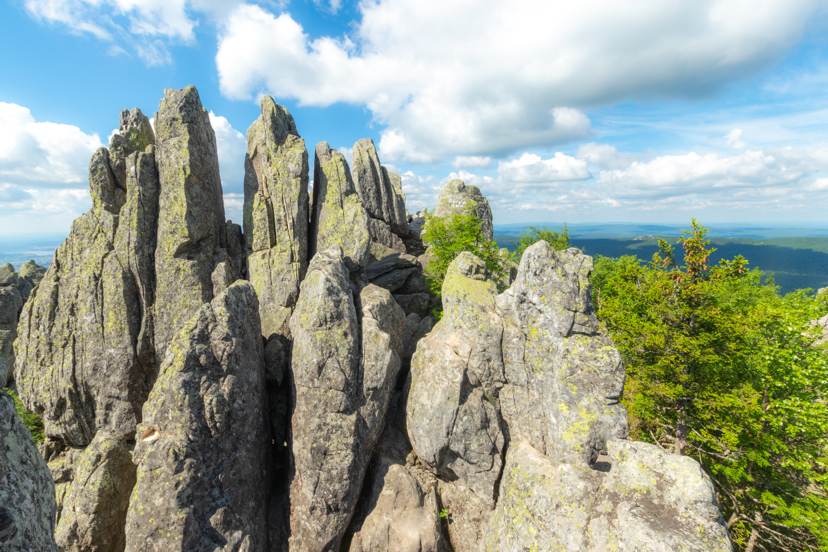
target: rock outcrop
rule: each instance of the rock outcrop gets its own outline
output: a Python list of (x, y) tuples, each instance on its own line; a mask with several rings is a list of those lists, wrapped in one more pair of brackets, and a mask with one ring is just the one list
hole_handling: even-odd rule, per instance
[(261, 116), (248, 128), (244, 186), (244, 231), (247, 245), (249, 278), (260, 299), (263, 335), (268, 338), (274, 334), (290, 338), (288, 323), (299, 295), (299, 287), (307, 269), (308, 257), (308, 157), (304, 141), (298, 134), (294, 120), (286, 108), (275, 103), (271, 96), (264, 96), (261, 103)]
[(327, 142), (322, 142), (316, 145), (313, 193), (313, 210), (311, 225), (309, 254), (311, 258), (319, 251), (324, 251), (335, 244), (342, 248), (345, 262), (352, 271), (366, 266), (370, 255), (371, 237), (369, 229), (369, 216), (357, 194), (345, 156), (339, 152), (330, 148)]
[(17, 415), (12, 397), (0, 390), (0, 548), (7, 552), (27, 552), (33, 550), (50, 552), (58, 550), (53, 534), (56, 505), (54, 484), (50, 473), (43, 459), (38, 452), (30, 432), (25, 428)]
[[(156, 370), (151, 313), (155, 278), (152, 257), (155, 247), (155, 221), (158, 215), (159, 182), (152, 145), (147, 143), (147, 152), (135, 151), (128, 153), (126, 182), (118, 182), (111, 168), (108, 151), (102, 148), (95, 153), (90, 164), (90, 189), (93, 200), (93, 208), (75, 221), (69, 237), (56, 251), (54, 260), (22, 312), (16, 349), (16, 380), (21, 397), (28, 408), (43, 417), (47, 436), (58, 439), (70, 446), (87, 446), (100, 427), (121, 437), (133, 434)], [(122, 135), (133, 131), (121, 128)]]
[(8, 263), (0, 267), (0, 388), (4, 388), (13, 380), (15, 360), (13, 344), (17, 336), (17, 327), (20, 314), (23, 306), (28, 299), (32, 291), (40, 282), (46, 269), (39, 266), (33, 261), (28, 261), (21, 266), (20, 273), (16, 273), (13, 266)]
[(369, 284), (359, 293), (360, 317), (351, 292), (348, 269), (343, 261), (341, 248), (335, 246), (325, 251), (319, 251), (312, 260), (290, 326), (294, 337), (292, 366), (296, 392), (291, 426), (293, 465), (290, 499), (290, 549), (307, 551), (339, 551), (340, 541), (354, 512), (371, 453), (381, 433), (403, 354), (401, 338), (405, 316), (388, 291)]
[(470, 202), (481, 224), (481, 235), (488, 240), (493, 240), (493, 219), (491, 209), (487, 199), (483, 196), (478, 187), (471, 185), (466, 185), (461, 179), (453, 179), (448, 182), (441, 191), (433, 215), (440, 217), (449, 217), (462, 212)]
[(505, 444), (500, 413), (496, 405), (499, 391), (505, 381), (501, 345), (503, 324), (496, 312), (496, 286), (485, 275), (485, 264), (470, 253), (461, 253), (449, 267), (443, 286), (444, 317), (419, 344), (411, 365), (411, 385), (407, 407), (407, 429), (413, 448), (424, 464), (445, 480), (458, 479), (488, 505), (494, 506), (496, 487), (502, 467), (502, 456)]
[(620, 404), (625, 378), (625, 371), (618, 352), (608, 337), (600, 331), (591, 300), (591, 289), (588, 277), (592, 269), (592, 258), (573, 248), (557, 252), (543, 240), (524, 251), (515, 283), (497, 299), (497, 306), (504, 322), (503, 353), (507, 383), (498, 397), (511, 439), (518, 442), (525, 437), (538, 450), (558, 461), (589, 464), (595, 462), (607, 440), (627, 438), (628, 430), (626, 412)]
[[(121, 112), (119, 132), (90, 161), (91, 210), (79, 218), (38, 285), (36, 266), (0, 267), (0, 332), (17, 327), (15, 380), (24, 404), (44, 418), (46, 438), (41, 447), (51, 478), (4, 395), (0, 396), (0, 498), (0, 537), (5, 550), (36, 549), (98, 552), (192, 550), (308, 552), (390, 550), (427, 552), (552, 549), (577, 550), (730, 550), (711, 483), (694, 460), (666, 454), (655, 446), (627, 441), (627, 416), (621, 404), (625, 373), (617, 350), (598, 325), (590, 297), (591, 258), (577, 250), (555, 251), (543, 241), (526, 250), (509, 289), (500, 294), (483, 262), (466, 252), (452, 262), (442, 288), (443, 316), (437, 324), (431, 314), (434, 299), (423, 275), (422, 218), (407, 215), (401, 179), (384, 168), (370, 139), (355, 144), (352, 175), (344, 156), (322, 141), (316, 148), (313, 200), (308, 197), (308, 156), (291, 114), (266, 96), (246, 139), (244, 229), (224, 219), (215, 135), (194, 87), (166, 91), (156, 118), (157, 135), (139, 109)], [(454, 180), (442, 192), (437, 214), (448, 217), (472, 202), (486, 238), (492, 239), (491, 210), (478, 189)]]
[(371, 218), (380, 223), (380, 227), (387, 226), (394, 235), (399, 236), (408, 235), (408, 223), (405, 208), (405, 200), (403, 196), (401, 187), (395, 187), (386, 168), (381, 165), (372, 139), (362, 139), (355, 143), (353, 150), (354, 179), (359, 196), (364, 206)]
[(137, 482), (133, 490), (126, 521), (126, 547), (130, 551), (193, 550), (264, 550), (266, 544), (267, 495), (262, 490), (262, 482), (266, 481), (269, 432), (267, 425), (262, 342), (257, 297), (249, 282), (238, 282), (200, 309), (182, 328), (170, 344), (157, 382), (145, 405), (133, 456), (137, 467)]
[(608, 473), (592, 470), (583, 465), (558, 463), (536, 450), (525, 440), (510, 447), (503, 478), (501, 496), (485, 532), (482, 549), (488, 551), (537, 549), (599, 552), (609, 550), (674, 550), (723, 552), (732, 550), (726, 527), (718, 509), (713, 485), (698, 463), (690, 458), (670, 454), (653, 445), (623, 441), (608, 441), (608, 448), (612, 466)]
[(185, 322), (205, 303), (213, 298), (212, 274), (217, 264), (226, 259), (227, 254), (220, 240), (225, 226), (224, 208), (215, 136), (206, 110), (201, 104), (197, 90), (192, 85), (180, 90), (166, 89), (156, 118), (158, 174), (162, 185), (158, 201), (157, 247), (155, 252), (156, 296), (154, 322), (155, 344), (159, 359), (163, 358), (167, 345)]

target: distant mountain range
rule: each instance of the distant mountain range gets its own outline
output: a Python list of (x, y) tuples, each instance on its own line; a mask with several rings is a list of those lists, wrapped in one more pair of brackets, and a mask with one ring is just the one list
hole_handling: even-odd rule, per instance
[[(793, 237), (828, 237), (828, 225), (821, 223), (780, 224), (752, 225), (734, 223), (732, 224), (719, 224), (708, 226), (708, 236), (726, 238), (746, 238), (759, 239)], [(628, 222), (596, 223), (567, 223), (571, 237), (596, 239), (603, 238), (631, 238), (649, 235), (672, 236), (680, 236), (682, 231), (690, 226), (689, 222), (683, 225), (643, 224)], [(530, 223), (494, 224), (494, 232), (498, 234), (518, 236), (524, 228), (531, 226), (547, 227), (553, 230), (559, 230), (564, 226), (564, 222), (540, 222)]]

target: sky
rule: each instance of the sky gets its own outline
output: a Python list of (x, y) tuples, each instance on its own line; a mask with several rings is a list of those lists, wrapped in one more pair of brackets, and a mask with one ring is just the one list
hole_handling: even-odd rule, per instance
[(453, 177), (478, 186), (490, 201), (496, 224), (527, 222), (619, 222), (688, 224), (692, 216), (704, 223), (828, 225), (828, 0), (510, 0), (294, 0), (251, 2), (231, 0), (0, 0), (0, 234), (68, 233), (72, 221), (91, 207), (87, 171), (92, 152), (108, 143), (122, 109), (138, 107), (152, 118), (166, 89), (195, 84), (215, 129), (227, 217), (240, 222), (246, 129), (259, 116), (259, 100), (266, 93), (290, 110), (308, 150), (311, 170), (315, 145), (324, 140), (347, 155), (360, 138), (373, 138), (383, 164), (402, 176), (409, 212), (434, 207), (441, 187)]

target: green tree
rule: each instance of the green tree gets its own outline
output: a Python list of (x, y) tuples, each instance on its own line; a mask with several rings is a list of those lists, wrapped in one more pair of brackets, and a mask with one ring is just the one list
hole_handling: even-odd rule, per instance
[(505, 249), (500, 249), (495, 241), (485, 239), (481, 233), (481, 224), (475, 212), (473, 203), (469, 202), (463, 211), (450, 216), (440, 217), (425, 211), (425, 231), (422, 238), (429, 246), (429, 257), (426, 276), (431, 291), (439, 298), (445, 276), (451, 262), (462, 252), (466, 251), (474, 254), (483, 261), (489, 274), (496, 283), (500, 292), (508, 288), (510, 271), (515, 262), (514, 254)]
[(531, 226), (527, 229), (523, 230), (518, 242), (513, 242), (515, 245), (517, 258), (520, 258), (528, 247), (541, 240), (547, 241), (554, 249), (559, 251), (567, 249), (571, 246), (569, 240), (568, 228), (565, 223), (560, 232), (552, 230), (546, 226), (542, 227)]
[(704, 228), (693, 219), (691, 230), (680, 241), (685, 255), (680, 266), (672, 247), (661, 239), (660, 250), (646, 267), (632, 257), (596, 260), (593, 294), (598, 311), (625, 360), (628, 376), (624, 402), (630, 415), (632, 436), (697, 459), (714, 480), (734, 543), (743, 550), (828, 550), (828, 509), (825, 474), (826, 456), (828, 369), (825, 350), (817, 346), (809, 321), (828, 311), (825, 298), (802, 292), (781, 298), (774, 287), (761, 284), (762, 272), (746, 270), (747, 260), (740, 257), (710, 267), (708, 260), (711, 252)]

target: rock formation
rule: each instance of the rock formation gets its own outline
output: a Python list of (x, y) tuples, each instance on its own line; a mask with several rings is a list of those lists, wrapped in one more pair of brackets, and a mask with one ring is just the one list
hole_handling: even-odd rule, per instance
[(434, 212), (434, 216), (447, 217), (462, 212), (470, 202), (474, 211), (481, 223), (481, 232), (483, 237), (488, 240), (493, 240), (493, 219), (491, 209), (487, 200), (476, 186), (465, 184), (461, 179), (454, 179), (449, 181), (441, 191)]
[(267, 539), (266, 523), (267, 496), (260, 486), (267, 478), (268, 425), (264, 382), (264, 366), (258, 303), (254, 289), (248, 282), (237, 282), (199, 310), (181, 329), (169, 346), (159, 377), (143, 409), (144, 418), (139, 427), (133, 459), (137, 467), (137, 482), (133, 491), (126, 520), (126, 547), (132, 551), (189, 550), (264, 550)]
[(43, 459), (38, 452), (31, 435), (18, 418), (12, 397), (0, 390), (0, 548), (7, 552), (27, 552), (33, 550), (48, 552), (58, 551), (53, 534), (56, 505), (54, 484), (50, 473)]
[[(24, 404), (44, 418), (46, 439), (41, 447), (51, 478), (30, 441), (25, 443), (7, 397), (0, 395), (0, 497), (14, 497), (0, 502), (0, 543), (20, 551), (24, 537), (45, 550), (116, 552), (190, 550), (307, 552), (389, 550), (430, 552), (547, 549), (584, 550), (730, 550), (711, 483), (694, 460), (666, 454), (654, 446), (627, 441), (627, 417), (620, 404), (625, 374), (617, 351), (598, 325), (590, 298), (591, 258), (574, 249), (558, 252), (542, 241), (525, 251), (511, 288), (500, 294), (479, 258), (464, 252), (451, 263), (442, 288), (443, 317), (436, 325), (423, 270), (422, 219), (408, 216), (400, 179), (382, 166), (372, 141), (356, 142), (352, 173), (344, 156), (322, 141), (315, 149), (313, 199), (308, 196), (308, 156), (291, 114), (266, 96), (246, 139), (244, 229), (224, 220), (215, 136), (194, 87), (166, 91), (156, 119), (157, 135), (139, 109), (121, 112), (119, 131), (90, 161), (91, 210), (76, 220), (39, 285), (35, 286), (35, 268), (0, 267), (1, 332), (18, 320), (14, 377)], [(441, 195), (437, 213), (447, 217), (471, 202), (491, 240), (491, 211), (478, 189), (451, 180)]]
[(354, 270), (366, 266), (370, 255), (371, 237), (369, 230), (369, 217), (356, 191), (347, 162), (343, 154), (330, 148), (327, 142), (321, 142), (316, 146), (314, 176), (312, 230), (310, 237), (310, 257), (332, 245), (337, 245), (342, 248), (345, 261), (349, 268)]
[(290, 548), (297, 550), (336, 551), (355, 509), (369, 458), (384, 426), (385, 417), (401, 362), (403, 351), (401, 338), (405, 316), (388, 291), (372, 285), (366, 286), (357, 297), (361, 312), (358, 316), (341, 250), (335, 246), (314, 255), (290, 324), (294, 340), (292, 367), (296, 390), (292, 427), (293, 475), (291, 485)]
[(308, 158), (303, 139), (299, 136), (293, 118), (285, 108), (276, 104), (270, 96), (265, 96), (261, 103), (261, 116), (248, 128), (244, 186), (244, 231), (247, 245), (249, 278), (259, 296), (262, 316), (262, 330), (265, 338), (275, 334), (290, 338), (288, 323), (299, 294), (299, 285), (304, 278), (308, 260)]
[(32, 291), (40, 282), (45, 272), (44, 268), (39, 266), (33, 261), (28, 261), (21, 266), (20, 274), (16, 273), (13, 266), (8, 263), (0, 267), (0, 388), (6, 387), (13, 379), (15, 360), (13, 344), (17, 336), (17, 325), (23, 305), (28, 299)]

